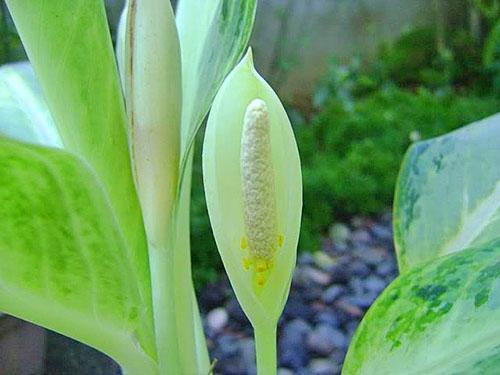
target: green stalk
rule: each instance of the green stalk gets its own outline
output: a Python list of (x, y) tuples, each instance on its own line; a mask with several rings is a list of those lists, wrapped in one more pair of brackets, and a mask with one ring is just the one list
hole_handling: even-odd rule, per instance
[(179, 188), (180, 193), (178, 197), (176, 208), (174, 212), (175, 218), (173, 219), (175, 228), (173, 263), (174, 263), (175, 307), (179, 354), (181, 358), (182, 374), (207, 374), (209, 367), (209, 359), (202, 325), (196, 323), (200, 318), (193, 286), (191, 268), (190, 237), (190, 205), (193, 149), (191, 149), (188, 159), (185, 177)]
[(256, 351), (257, 365), (257, 371), (258, 375), (275, 375), (277, 372), (277, 363), (276, 340), (276, 325), (255, 325), (254, 330)]
[(177, 326), (175, 323), (175, 311), (174, 306), (175, 302), (174, 287), (174, 270), (173, 257), (171, 253), (172, 247), (154, 248), (150, 246), (149, 251), (153, 300), (153, 306), (155, 330), (156, 342), (158, 356), (159, 370), (159, 374), (181, 374), (181, 368), (177, 336)]

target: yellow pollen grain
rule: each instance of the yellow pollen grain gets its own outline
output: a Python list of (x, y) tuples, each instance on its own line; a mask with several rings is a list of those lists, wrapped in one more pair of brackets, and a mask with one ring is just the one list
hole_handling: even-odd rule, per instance
[(259, 274), (256, 279), (257, 283), (259, 286), (263, 286), (265, 284), (266, 280), (265, 276), (261, 274)]

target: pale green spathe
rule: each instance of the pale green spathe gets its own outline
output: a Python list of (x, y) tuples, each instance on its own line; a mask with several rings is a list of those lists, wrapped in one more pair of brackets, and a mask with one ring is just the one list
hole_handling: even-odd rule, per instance
[[(267, 83), (258, 75), (253, 66), (251, 51), (226, 79), (215, 99), (208, 121), (203, 150), (203, 160), (204, 182), (208, 209), (215, 238), (227, 272), (238, 299), (248, 317), (254, 326), (264, 325), (272, 327), (276, 324), (286, 300), (296, 259), (296, 251), (300, 222), (302, 202), (302, 188), (299, 156), (292, 129), (285, 111), (279, 99)], [(244, 252), (241, 248), (241, 240), (245, 235), (243, 219), (243, 205), (240, 162), (241, 140), (244, 117), (248, 104), (255, 99), (261, 99), (267, 104), (270, 128), (272, 159), (275, 173), (277, 224), (278, 230), (284, 239), (283, 246), (275, 253), (274, 264), (262, 289), (255, 289), (250, 270), (245, 270), (243, 264)]]

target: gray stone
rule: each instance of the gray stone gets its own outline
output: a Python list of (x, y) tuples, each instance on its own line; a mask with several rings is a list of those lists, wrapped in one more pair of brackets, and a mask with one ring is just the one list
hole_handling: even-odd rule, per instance
[(304, 347), (305, 342), (312, 329), (306, 321), (299, 319), (297, 319), (285, 324), (279, 342), (279, 346), (280, 352), (278, 356), (280, 362), (280, 366), (289, 368), (293, 370), (297, 370), (306, 366), (309, 361), (309, 353)]
[(338, 297), (342, 296), (345, 292), (345, 287), (342, 286), (338, 284), (334, 284), (324, 291), (321, 297), (322, 301), (327, 304), (330, 304), (334, 302)]
[(331, 276), (329, 274), (314, 268), (310, 267), (307, 267), (303, 270), (305, 278), (320, 286), (325, 286), (330, 284), (332, 280)]
[(371, 228), (371, 230), (373, 234), (378, 240), (385, 241), (392, 241), (393, 237), (393, 234), (391, 226), (386, 226), (378, 224), (374, 224)]
[(374, 275), (371, 275), (364, 280), (363, 279), (364, 287), (367, 291), (372, 292), (378, 294), (382, 292), (385, 288), (387, 284), (386, 283), (383, 279), (378, 276)]
[(326, 311), (321, 312), (316, 315), (314, 321), (317, 324), (326, 324), (331, 326), (335, 328), (339, 328), (340, 324), (339, 318), (338, 318), (334, 312), (330, 310), (326, 310)]
[(349, 270), (354, 276), (363, 277), (361, 278), (368, 276), (371, 272), (369, 267), (363, 262), (360, 260), (355, 260), (349, 264)]
[(349, 240), (351, 235), (351, 231), (348, 226), (342, 223), (335, 223), (330, 227), (329, 231), (329, 235), (331, 239), (334, 243), (345, 243)]
[(363, 261), (368, 265), (373, 266), (377, 266), (387, 259), (388, 254), (386, 249), (379, 247), (372, 247), (362, 255)]
[(367, 244), (371, 242), (372, 238), (370, 234), (367, 230), (363, 229), (356, 229), (352, 234), (352, 241), (357, 244)]
[(324, 358), (319, 358), (311, 360), (309, 367), (313, 375), (334, 375), (340, 373), (340, 366), (334, 361), (330, 359)]
[(334, 349), (339, 348), (341, 349), (347, 347), (347, 339), (343, 333), (339, 330), (334, 328), (329, 325), (325, 324), (321, 324), (317, 327), (308, 335), (306, 344), (308, 348), (311, 352), (315, 353), (321, 356), (328, 356)]
[(395, 277), (397, 274), (397, 268), (393, 261), (391, 259), (387, 259), (377, 265), (376, 270), (377, 274), (383, 277), (389, 277), (387, 276)]
[(241, 339), (239, 343), (240, 351), (240, 356), (243, 367), (247, 370), (247, 374), (250, 375), (256, 374), (256, 363), (255, 344), (253, 339), (249, 338)]
[(314, 259), (311, 253), (309, 252), (304, 252), (298, 256), (298, 264), (301, 265), (310, 265), (314, 264)]
[(335, 260), (330, 256), (323, 251), (319, 251), (314, 254), (314, 262), (318, 268), (319, 268), (323, 270), (328, 270), (329, 268), (335, 264)]
[(220, 332), (226, 325), (228, 321), (228, 314), (226, 310), (224, 308), (220, 307), (215, 309), (211, 311), (207, 314), (207, 322), (208, 328), (215, 332), (216, 333)]

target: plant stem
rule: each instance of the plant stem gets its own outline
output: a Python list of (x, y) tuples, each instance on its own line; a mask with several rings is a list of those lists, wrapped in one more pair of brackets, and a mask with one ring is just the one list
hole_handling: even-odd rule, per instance
[(153, 296), (153, 304), (155, 331), (158, 358), (160, 374), (171, 374), (181, 373), (181, 366), (178, 354), (177, 328), (175, 314), (174, 277), (172, 255), (168, 253), (173, 249), (162, 248), (158, 249), (150, 246), (149, 251), (151, 274), (151, 280)]
[(258, 375), (275, 375), (277, 371), (276, 336), (276, 325), (260, 325), (254, 327), (255, 340), (256, 348), (257, 370)]

